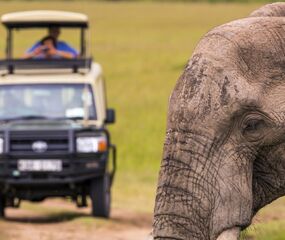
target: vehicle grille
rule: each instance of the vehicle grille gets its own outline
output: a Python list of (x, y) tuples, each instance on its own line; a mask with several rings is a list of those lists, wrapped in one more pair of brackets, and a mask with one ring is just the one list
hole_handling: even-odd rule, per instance
[(31, 153), (32, 154), (39, 153), (34, 150), (32, 146), (34, 142), (41, 141), (47, 143), (47, 149), (40, 154), (47, 153), (51, 153), (56, 154), (67, 153), (69, 150), (69, 138), (68, 131), (16, 131), (14, 132), (10, 132), (10, 137), (9, 152), (12, 154), (27, 154)]

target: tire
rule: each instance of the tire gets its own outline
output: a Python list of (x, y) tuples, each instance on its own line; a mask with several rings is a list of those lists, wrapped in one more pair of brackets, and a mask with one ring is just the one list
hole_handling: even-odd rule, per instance
[(92, 180), (90, 186), (90, 194), (92, 205), (92, 216), (95, 217), (99, 217), (108, 218), (110, 217), (111, 201), (110, 177), (110, 175), (109, 174), (105, 174), (104, 176)]
[(0, 194), (0, 218), (5, 218), (5, 214), (6, 200), (5, 196), (2, 194)]

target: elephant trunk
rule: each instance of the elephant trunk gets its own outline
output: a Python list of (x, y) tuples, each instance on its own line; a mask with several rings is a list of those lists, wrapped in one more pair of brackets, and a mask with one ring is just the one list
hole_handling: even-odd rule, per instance
[[(249, 223), (252, 204), (251, 197), (251, 174), (249, 174), (250, 166), (247, 159), (242, 157), (242, 152), (227, 151), (220, 145), (223, 143), (212, 137), (206, 137), (206, 134), (193, 134), (193, 132), (176, 132), (174, 131), (167, 134), (164, 150), (164, 154), (160, 174), (156, 200), (154, 219), (154, 239), (158, 240), (167, 239), (174, 239), (185, 240), (186, 235), (187, 239), (196, 240), (237, 240), (239, 235), (240, 228)], [(240, 162), (235, 161), (234, 158), (239, 158)], [(230, 201), (232, 204), (225, 204)]]
[(156, 200), (154, 224), (154, 239), (184, 239), (183, 236), (191, 236), (192, 240), (210, 239), (209, 230), (211, 227), (211, 217), (215, 201), (215, 180), (217, 174), (216, 169), (213, 165), (215, 161), (208, 161), (209, 156), (213, 147), (212, 141), (208, 141), (205, 137), (199, 136), (195, 136), (190, 133), (185, 133), (169, 132), (165, 143), (164, 152), (164, 156), (161, 168), (160, 176)]

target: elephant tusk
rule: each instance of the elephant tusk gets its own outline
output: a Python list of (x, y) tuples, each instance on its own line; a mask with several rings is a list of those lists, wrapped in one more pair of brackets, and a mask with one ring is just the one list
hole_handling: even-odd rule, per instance
[(218, 238), (216, 239), (219, 240), (238, 240), (239, 238), (240, 232), (240, 228), (236, 227), (226, 230), (220, 234)]
[(150, 234), (149, 234), (145, 240), (154, 240), (152, 233)]

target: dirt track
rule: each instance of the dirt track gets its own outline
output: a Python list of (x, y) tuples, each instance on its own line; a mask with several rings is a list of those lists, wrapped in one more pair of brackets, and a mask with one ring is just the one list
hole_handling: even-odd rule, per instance
[(137, 214), (120, 210), (113, 210), (111, 220), (94, 219), (89, 216), (90, 209), (78, 209), (71, 203), (58, 199), (46, 201), (40, 204), (35, 204), (35, 210), (33, 205), (26, 205), (21, 209), (7, 209), (7, 219), (4, 221), (0, 221), (1, 240), (68, 240), (96, 240), (146, 240), (151, 230), (151, 214)]
[[(54, 199), (39, 203), (30, 204), (24, 203), (22, 209), (8, 209), (6, 221), (0, 220), (0, 240), (147, 240), (151, 229), (152, 218), (151, 214), (139, 213), (124, 210), (114, 209), (110, 220), (96, 219), (89, 216), (90, 208), (81, 209), (77, 209), (73, 203), (59, 199)], [(253, 222), (257, 223), (275, 221), (281, 220), (285, 218), (285, 211), (284, 210), (285, 198), (276, 201), (258, 215)], [(258, 228), (254, 231), (262, 233), (262, 229)], [(252, 237), (247, 237), (243, 239), (255, 239)]]

